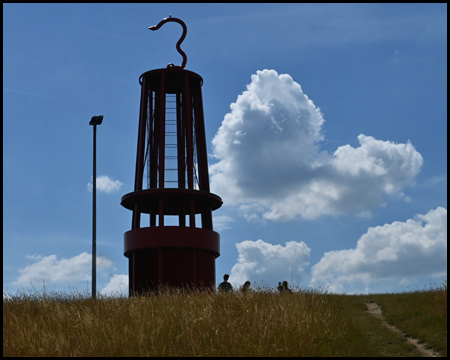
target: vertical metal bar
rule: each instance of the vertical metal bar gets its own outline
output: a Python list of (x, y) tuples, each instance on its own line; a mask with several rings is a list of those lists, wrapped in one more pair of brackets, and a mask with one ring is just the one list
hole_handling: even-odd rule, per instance
[(141, 95), (140, 112), (139, 121), (138, 140), (137, 149), (136, 166), (135, 187), (135, 191), (142, 190), (143, 175), (145, 166), (144, 162), (145, 154), (145, 140), (147, 120), (147, 83), (145, 75), (142, 81)]
[(195, 227), (195, 204), (194, 199), (191, 195), (190, 199), (189, 216), (190, 223), (190, 227)]
[(185, 188), (185, 166), (186, 168), (185, 161), (185, 126), (183, 118), (183, 115), (181, 111), (181, 101), (184, 101), (184, 97), (183, 100), (178, 92), (176, 95), (177, 119), (177, 156), (178, 178), (178, 188)]
[[(197, 161), (198, 169), (199, 190), (210, 192), (209, 180), (207, 156), (206, 135), (205, 133), (204, 118), (200, 80), (195, 83), (194, 98), (195, 126), (195, 135), (197, 150)], [(210, 207), (206, 207), (201, 214), (202, 224), (202, 228), (208, 229), (212, 230), (213, 227), (212, 222), (212, 211)]]
[(159, 218), (159, 226), (164, 226), (164, 199), (162, 195), (160, 195), (159, 198), (158, 206)]
[(92, 236), (92, 298), (96, 300), (96, 128), (97, 124), (94, 124), (93, 129), (93, 213)]
[[(164, 159), (165, 153), (165, 111), (166, 113), (165, 107), (166, 103), (165, 82), (165, 74), (163, 71), (161, 74), (160, 90), (159, 119), (159, 126), (160, 124), (159, 133), (159, 160), (158, 164), (159, 176), (159, 189), (164, 188), (164, 183), (165, 157)], [(158, 214), (161, 216), (164, 214)]]
[[(138, 191), (142, 190), (142, 186), (144, 170), (145, 164), (144, 165), (145, 151), (145, 137), (146, 133), (147, 113), (146, 109), (147, 105), (147, 83), (145, 75), (142, 80), (141, 96), (140, 111), (139, 121), (137, 150), (136, 163), (135, 184), (134, 191)], [(140, 226), (140, 213), (139, 208), (136, 203), (133, 212), (132, 225), (132, 229), (139, 228)]]
[(160, 110), (158, 105), (159, 103), (159, 93), (155, 92), (155, 99), (154, 97), (155, 104), (154, 115), (152, 119), (153, 129), (153, 140), (151, 148), (151, 152), (150, 165), (151, 163), (150, 174), (151, 175), (150, 182), (151, 188), (157, 188), (157, 177), (158, 173), (157, 169), (158, 159), (159, 137), (159, 124)]
[(188, 189), (193, 189), (193, 151), (192, 116), (192, 108), (189, 84), (189, 76), (186, 72), (184, 81), (183, 104), (184, 105), (183, 109), (185, 114), (186, 136), (186, 142), (187, 164)]
[(146, 152), (147, 150), (146, 156), (148, 156), (147, 161), (147, 188), (151, 188), (150, 180), (151, 181), (150, 171), (151, 158), (153, 149), (152, 146), (154, 134), (153, 117), (153, 91), (150, 89), (148, 89), (147, 96), (148, 99), (147, 104), (147, 137), (148, 135), (147, 142), (147, 147)]
[[(186, 72), (184, 81), (183, 104), (184, 116), (186, 128), (186, 141), (187, 169), (188, 185), (188, 189), (193, 189), (193, 146), (192, 111), (192, 107), (190, 91), (189, 76)], [(190, 200), (189, 213), (190, 227), (195, 227), (195, 207), (194, 200), (192, 197)]]
[(182, 204), (181, 208), (181, 212), (179, 216), (179, 226), (181, 226), (185, 227), (186, 225), (186, 201), (184, 198)]
[[(158, 152), (159, 148), (160, 126), (160, 116), (161, 110), (159, 106), (161, 102), (160, 100), (161, 94), (155, 90), (155, 106), (154, 115), (152, 119), (153, 123), (153, 141), (151, 145), (152, 151), (151, 150), (150, 178), (150, 182), (151, 188), (157, 188), (158, 172)], [(156, 226), (156, 215), (160, 209), (158, 208), (153, 209), (150, 218), (150, 226)]]
[(204, 119), (202, 99), (202, 95), (200, 85), (200, 83), (196, 83), (194, 95), (194, 101), (195, 123), (195, 131), (196, 135), (198, 164), (199, 184), (199, 189), (205, 191), (210, 192), (209, 183), (208, 166), (207, 157), (206, 134), (205, 135)]
[[(147, 177), (148, 177), (147, 184), (148, 188), (152, 188), (151, 167), (151, 162), (154, 150), (153, 146), (154, 138), (154, 132), (153, 99), (153, 91), (150, 89), (148, 89), (148, 116), (147, 120), (148, 124), (148, 134), (147, 147), (148, 155), (147, 153), (148, 158)], [(155, 226), (156, 213), (155, 215), (154, 210), (150, 206), (149, 215), (149, 226)]]

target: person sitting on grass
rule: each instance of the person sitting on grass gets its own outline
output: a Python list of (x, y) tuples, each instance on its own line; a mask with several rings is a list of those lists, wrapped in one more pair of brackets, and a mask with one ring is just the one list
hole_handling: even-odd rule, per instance
[(292, 293), (292, 290), (288, 287), (288, 283), (287, 281), (283, 281), (282, 284), (280, 281), (277, 288), (280, 293)]
[(241, 292), (244, 293), (249, 293), (251, 292), (250, 287), (251, 284), (250, 281), (246, 281), (242, 287), (240, 289)]
[(292, 293), (292, 290), (288, 287), (288, 283), (287, 281), (283, 281), (282, 283), (283, 289), (284, 287), (284, 292), (288, 293)]
[(219, 292), (228, 293), (233, 291), (233, 287), (232, 286), (228, 281), (229, 276), (230, 275), (226, 274), (223, 276), (224, 280), (222, 283), (220, 283), (218, 288)]

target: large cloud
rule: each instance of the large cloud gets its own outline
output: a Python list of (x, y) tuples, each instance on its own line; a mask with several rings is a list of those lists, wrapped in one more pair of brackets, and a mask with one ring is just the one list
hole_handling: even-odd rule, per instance
[[(58, 260), (56, 255), (43, 256), (37, 255), (27, 256), (28, 259), (37, 260), (32, 264), (19, 271), (21, 274), (17, 280), (12, 283), (14, 284), (25, 285), (46, 283), (57, 282), (82, 281), (87, 280), (91, 280), (92, 268), (92, 255), (84, 252), (69, 259), (62, 258)], [(106, 269), (112, 266), (112, 262), (103, 256), (98, 256), (96, 260), (96, 265), (98, 270)]]
[(447, 269), (447, 209), (439, 207), (423, 215), (416, 215), (415, 219), (410, 219), (405, 222), (395, 222), (371, 228), (357, 241), (356, 248), (345, 250), (327, 252), (318, 263), (313, 266), (311, 272), (312, 277), (311, 284), (319, 286), (329, 286), (331, 291), (341, 292), (372, 285), (376, 286), (380, 282), (389, 282), (393, 284), (407, 283), (418, 277), (437, 277), (446, 275)]
[(324, 214), (338, 214), (352, 212), (363, 214), (378, 206), (383, 205), (385, 195), (401, 191), (402, 187), (411, 183), (419, 172), (423, 162), (422, 158), (411, 143), (401, 144), (379, 140), (362, 134), (358, 136), (360, 146), (356, 148), (346, 145), (340, 147), (332, 154), (320, 150), (319, 144), (324, 138), (322, 131), (324, 119), (320, 110), (303, 92), (301, 86), (286, 74), (279, 75), (273, 70), (263, 70), (252, 76), (252, 81), (231, 106), (231, 113), (226, 114), (221, 126), (213, 140), (213, 156), (220, 161), (210, 166), (212, 191), (221, 195), (226, 204), (238, 205), (248, 219), (262, 213), (263, 217), (272, 220), (289, 220), (299, 215), (311, 219)]
[(236, 285), (242, 285), (246, 280), (259, 283), (263, 282), (272, 287), (276, 286), (278, 282), (286, 280), (290, 283), (293, 281), (298, 285), (304, 278), (304, 272), (303, 268), (309, 264), (309, 256), (310, 250), (304, 242), (297, 242), (293, 241), (287, 242), (285, 246), (279, 245), (272, 245), (261, 240), (253, 241), (248, 240), (235, 244), (239, 253), (238, 258), (238, 262), (233, 266), (230, 277), (230, 281)]

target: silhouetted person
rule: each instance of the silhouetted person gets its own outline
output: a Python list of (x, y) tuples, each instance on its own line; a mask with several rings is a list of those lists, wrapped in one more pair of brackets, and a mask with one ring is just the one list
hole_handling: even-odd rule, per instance
[(226, 274), (223, 276), (224, 280), (222, 283), (220, 283), (218, 288), (219, 292), (223, 292), (226, 293), (234, 291), (232, 286), (228, 281), (229, 276), (230, 275)]
[(240, 291), (243, 293), (247, 293), (251, 291), (250, 289), (250, 285), (251, 285), (250, 281), (246, 281), (242, 287), (241, 287)]
[(284, 287), (284, 292), (290, 293), (293, 291), (288, 287), (288, 283), (287, 281), (283, 281), (282, 283), (283, 289)]

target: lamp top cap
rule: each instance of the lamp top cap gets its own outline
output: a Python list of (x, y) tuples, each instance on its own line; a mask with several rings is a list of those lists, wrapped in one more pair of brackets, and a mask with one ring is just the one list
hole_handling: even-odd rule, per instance
[(89, 123), (89, 125), (100, 125), (102, 123), (103, 119), (103, 115), (97, 115), (92, 117)]

